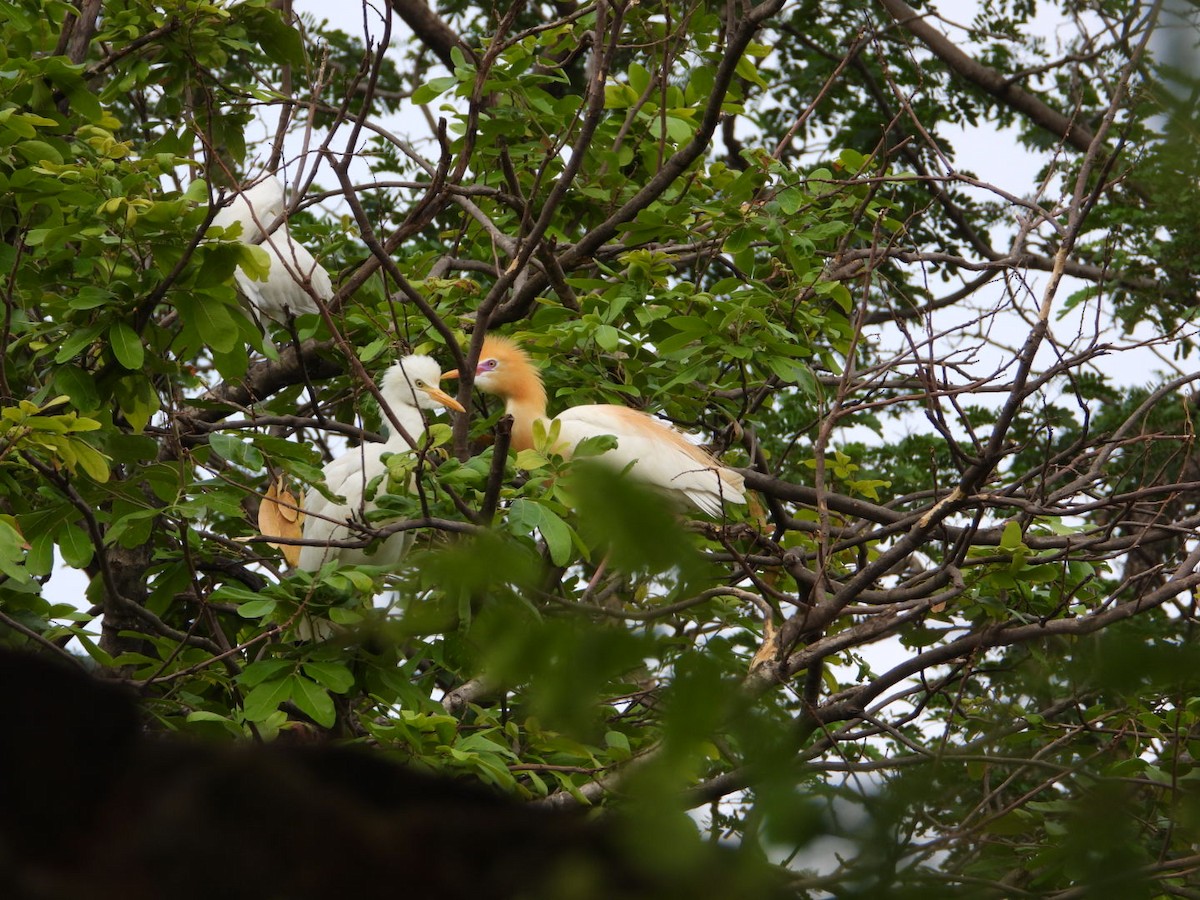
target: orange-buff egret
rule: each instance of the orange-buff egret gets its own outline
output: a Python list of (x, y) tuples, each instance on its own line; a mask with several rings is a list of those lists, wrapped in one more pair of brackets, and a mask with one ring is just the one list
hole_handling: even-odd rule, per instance
[[(364, 500), (367, 485), (388, 471), (383, 455), (413, 450), (404, 435), (393, 428), (387, 441), (354, 448), (328, 463), (323, 470), (324, 479), (330, 492), (345, 499), (341, 502), (329, 500), (313, 487), (307, 491), (303, 505), (306, 514), (302, 533), (305, 539), (322, 542), (349, 540), (350, 536), (349, 519), (355, 517), (361, 520), (367, 512), (377, 508), (373, 500)], [(416, 441), (426, 431), (422, 411), (444, 406), (459, 412), (465, 411), (457, 401), (437, 387), (442, 373), (435, 360), (425, 355), (411, 355), (401, 359), (385, 373), (380, 383), (380, 392), (384, 402), (411, 438)], [(400, 562), (412, 541), (408, 531), (390, 534), (369, 556), (364, 548), (348, 548), (313, 545), (301, 546), (298, 568), (315, 572), (327, 561), (336, 559), (345, 564), (390, 565)]]
[[(551, 420), (547, 417), (547, 395), (540, 375), (525, 352), (511, 340), (492, 335), (484, 341), (473, 384), (483, 392), (504, 398), (507, 413), (513, 417), (512, 446), (519, 451), (534, 446), (534, 423), (541, 422), (549, 434), (553, 423), (557, 423), (558, 435), (553, 451), (567, 457), (578, 443), (589, 437), (611, 435), (617, 439), (617, 446), (598, 457), (603, 462), (623, 470), (628, 466), (631, 477), (686, 499), (697, 508), (714, 517), (721, 517), (723, 503), (745, 504), (744, 478), (724, 466), (670, 425), (640, 411), (613, 404), (582, 405), (569, 408)], [(443, 377), (457, 377), (456, 369)]]
[(334, 296), (334, 290), (330, 276), (307, 249), (292, 239), (285, 223), (269, 234), (263, 233), (285, 212), (284, 187), (277, 177), (271, 176), (235, 195), (232, 201), (217, 212), (212, 223), (226, 229), (241, 224), (239, 240), (247, 244), (259, 244), (268, 257), (269, 269), (265, 281), (254, 281), (238, 266), (234, 279), (247, 299), (259, 314), (285, 325), (289, 317), (320, 312), (315, 297), (327, 302)]

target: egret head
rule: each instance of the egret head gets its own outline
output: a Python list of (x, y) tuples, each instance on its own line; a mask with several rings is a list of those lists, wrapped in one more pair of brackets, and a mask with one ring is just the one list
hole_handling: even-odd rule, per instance
[(391, 406), (402, 405), (431, 410), (442, 405), (458, 412), (466, 412), (455, 399), (437, 387), (442, 374), (439, 365), (431, 357), (423, 355), (411, 355), (402, 358), (387, 370), (380, 382), (380, 389), (384, 399)]
[[(516, 400), (534, 400), (545, 404), (545, 393), (539, 372), (521, 347), (509, 338), (493, 335), (485, 339), (475, 371), (474, 384), (482, 392)], [(444, 377), (457, 377), (458, 371), (447, 372)]]

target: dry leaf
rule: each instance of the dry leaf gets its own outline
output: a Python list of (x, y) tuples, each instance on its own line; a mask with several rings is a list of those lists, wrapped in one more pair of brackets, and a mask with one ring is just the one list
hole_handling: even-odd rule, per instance
[[(281, 478), (270, 486), (259, 506), (258, 523), (261, 535), (268, 538), (277, 537), (291, 539), (298, 539), (302, 537), (302, 526), (304, 515), (294, 496), (284, 486)], [(297, 567), (299, 559), (300, 546), (295, 544), (278, 544), (271, 541), (271, 546), (278, 548), (290, 566)]]

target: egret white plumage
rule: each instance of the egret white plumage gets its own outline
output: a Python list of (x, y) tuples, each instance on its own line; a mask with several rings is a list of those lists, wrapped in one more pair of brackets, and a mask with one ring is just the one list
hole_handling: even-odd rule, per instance
[(230, 229), (236, 222), (241, 225), (239, 240), (247, 244), (259, 244), (268, 257), (269, 267), (265, 281), (255, 281), (239, 266), (235, 272), (235, 280), (247, 299), (259, 314), (285, 325), (289, 317), (320, 312), (316, 297), (326, 302), (334, 296), (331, 277), (306, 248), (292, 238), (285, 223), (268, 234), (264, 232), (285, 212), (284, 187), (277, 177), (271, 176), (237, 194), (230, 203), (217, 211), (212, 224)]
[[(403, 434), (393, 430), (386, 442), (362, 446), (348, 451), (324, 466), (323, 475), (330, 493), (342, 497), (345, 501), (331, 501), (314, 488), (308, 489), (303, 504), (305, 515), (303, 534), (304, 539), (323, 542), (348, 540), (350, 536), (348, 521), (352, 516), (360, 519), (377, 506), (374, 501), (365, 499), (366, 489), (372, 480), (387, 472), (383, 455), (413, 450)], [(463, 406), (437, 387), (442, 374), (435, 360), (425, 355), (410, 355), (401, 359), (386, 372), (379, 384), (383, 400), (410, 437), (417, 441), (426, 428), (422, 410), (433, 410), (441, 406), (463, 413)], [(325, 562), (335, 559), (347, 564), (388, 565), (399, 563), (411, 543), (411, 533), (398, 532), (388, 536), (371, 555), (363, 548), (342, 548), (315, 544), (301, 546), (299, 569), (317, 571)]]
[(235, 194), (230, 201), (216, 212), (211, 224), (226, 229), (240, 223), (242, 229), (237, 239), (248, 244), (257, 244), (264, 238), (264, 230), (270, 227), (284, 212), (285, 200), (283, 183), (275, 176), (270, 176)]
[[(484, 341), (473, 384), (483, 392), (504, 398), (507, 413), (513, 417), (511, 445), (515, 450), (530, 449), (534, 443), (534, 424), (541, 421), (549, 434), (555, 422), (559, 431), (553, 451), (567, 457), (583, 439), (607, 434), (617, 438), (617, 446), (601, 455), (598, 460), (623, 470), (628, 467), (632, 477), (682, 498), (709, 515), (720, 517), (724, 503), (741, 504), (746, 502), (743, 476), (725, 467), (672, 426), (642, 412), (614, 404), (581, 405), (567, 409), (552, 420), (547, 417), (547, 395), (540, 375), (520, 346), (504, 337), (490, 336)], [(442, 377), (458, 377), (456, 369)]]
[(328, 273), (306, 249), (294, 240), (284, 226), (264, 239), (261, 248), (267, 253), (270, 267), (265, 281), (254, 281), (239, 266), (235, 272), (235, 281), (250, 302), (260, 314), (284, 325), (290, 316), (318, 313), (319, 309), (315, 296), (327, 302), (334, 296), (332, 281)]

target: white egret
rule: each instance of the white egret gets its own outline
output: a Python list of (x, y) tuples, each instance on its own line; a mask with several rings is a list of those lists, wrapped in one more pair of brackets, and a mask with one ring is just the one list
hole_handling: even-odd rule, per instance
[[(581, 405), (567, 409), (552, 420), (547, 417), (547, 397), (540, 375), (520, 346), (504, 337), (490, 336), (484, 341), (473, 384), (483, 392), (504, 398), (507, 413), (513, 417), (512, 446), (517, 451), (533, 447), (535, 422), (542, 422), (548, 433), (555, 422), (559, 431), (553, 451), (568, 457), (578, 443), (588, 437), (611, 435), (617, 439), (617, 446), (598, 457), (599, 461), (623, 470), (629, 466), (630, 476), (682, 498), (709, 515), (720, 517), (724, 503), (745, 504), (744, 477), (725, 467), (672, 426), (642, 412), (614, 404)], [(443, 377), (458, 377), (456, 369)]]
[[(348, 451), (325, 466), (323, 472), (326, 485), (331, 493), (343, 497), (343, 501), (331, 501), (314, 488), (307, 490), (303, 505), (305, 514), (303, 533), (305, 539), (323, 542), (348, 540), (350, 536), (349, 520), (353, 517), (362, 520), (366, 513), (377, 508), (374, 501), (365, 499), (366, 488), (372, 480), (386, 473), (385, 454), (407, 452), (412, 449), (402, 433), (393, 432), (386, 442), (362, 446)], [(426, 431), (422, 411), (444, 406), (459, 412), (465, 411), (457, 401), (437, 387), (442, 373), (435, 360), (425, 355), (410, 355), (401, 359), (386, 372), (380, 383), (380, 392), (385, 402), (409, 436), (416, 440)], [(346, 548), (315, 544), (301, 546), (298, 568), (315, 572), (327, 561), (335, 559), (347, 564), (394, 565), (403, 558), (411, 542), (411, 533), (398, 532), (388, 536), (370, 555), (365, 548)]]
[(264, 240), (260, 248), (267, 253), (270, 267), (266, 278), (263, 282), (251, 279), (239, 265), (235, 272), (235, 281), (259, 314), (285, 325), (290, 317), (320, 312), (315, 296), (326, 302), (334, 296), (334, 289), (329, 274), (304, 247), (293, 240), (284, 225)]
[(264, 281), (255, 281), (239, 266), (235, 272), (235, 281), (247, 299), (259, 314), (285, 325), (290, 317), (320, 312), (316, 297), (326, 302), (334, 296), (331, 277), (305, 247), (291, 237), (284, 223), (268, 234), (264, 233), (283, 213), (285, 208), (283, 183), (276, 177), (271, 176), (235, 195), (231, 202), (217, 211), (212, 224), (227, 228), (241, 224), (239, 240), (247, 244), (259, 244), (268, 257), (269, 269)]
[(283, 183), (275, 176), (270, 176), (233, 195), (232, 199), (217, 211), (211, 224), (226, 229), (240, 223), (241, 229), (237, 239), (246, 244), (256, 244), (263, 240), (265, 229), (270, 227), (284, 212), (285, 200)]

